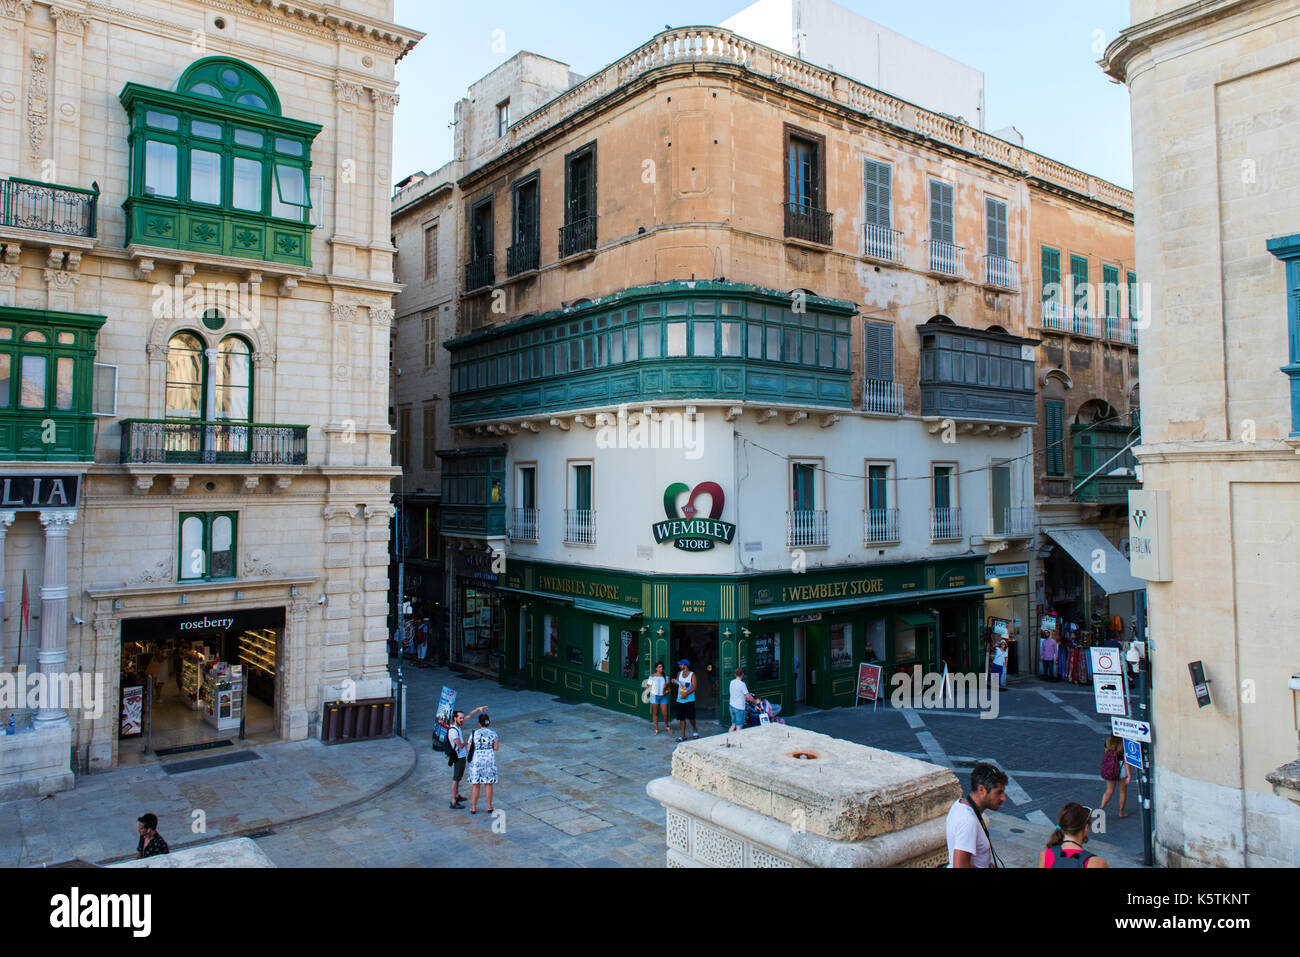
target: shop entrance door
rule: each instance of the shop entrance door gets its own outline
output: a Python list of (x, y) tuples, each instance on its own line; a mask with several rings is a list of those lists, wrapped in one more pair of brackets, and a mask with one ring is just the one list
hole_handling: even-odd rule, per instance
[(721, 689), (730, 683), (723, 681), (719, 673), (718, 642), (718, 626), (714, 624), (693, 624), (673, 623), (672, 628), (673, 649), (671, 677), (676, 677), (680, 669), (675, 663), (684, 658), (691, 662), (691, 670), (695, 672), (697, 685), (696, 700), (697, 721), (702, 720), (705, 714), (716, 718)]
[(795, 699), (797, 704), (801, 705), (805, 704), (807, 699), (806, 690), (807, 657), (806, 650), (806, 638), (803, 626), (794, 626), (794, 637)]
[(947, 608), (940, 611), (940, 669), (946, 664), (950, 673), (973, 671), (970, 654), (969, 643), (966, 639), (966, 610), (962, 608)]

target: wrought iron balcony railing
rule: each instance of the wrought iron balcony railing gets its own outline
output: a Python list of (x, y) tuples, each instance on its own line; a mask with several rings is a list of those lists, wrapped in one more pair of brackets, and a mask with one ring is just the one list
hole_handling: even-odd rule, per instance
[(901, 415), (903, 411), (903, 393), (901, 384), (892, 380), (869, 378), (864, 379), (863, 406), (864, 411), (896, 415)]
[(512, 510), (510, 537), (513, 541), (535, 543), (539, 541), (539, 522), (540, 510), (535, 508), (516, 508)]
[(948, 242), (932, 239), (927, 241), (927, 268), (931, 272), (958, 278), (964, 276), (964, 247), (958, 246)]
[(565, 544), (596, 545), (596, 528), (595, 511), (591, 509), (565, 509)]
[(278, 465), (301, 466), (307, 463), (307, 425), (279, 425), (226, 421), (126, 419), (122, 421), (121, 464), (187, 464)]
[(827, 542), (827, 510), (798, 510), (788, 512), (787, 533), (787, 547), (825, 546)]
[(1027, 507), (1011, 507), (998, 510), (994, 509), (989, 537), (1000, 538), (1027, 538), (1032, 537), (1034, 525), (1034, 509)]
[(534, 237), (526, 241), (521, 241), (509, 247), (507, 251), (507, 275), (512, 276), (538, 268), (540, 247), (538, 239)]
[(495, 276), (494, 256), (491, 252), (465, 263), (465, 288), (467, 292), (493, 284)]
[(890, 509), (876, 508), (874, 509), (865, 509), (863, 513), (863, 537), (864, 545), (896, 543), (900, 541), (899, 528), (899, 509)]
[(72, 236), (95, 238), (97, 234), (97, 206), (99, 190), (97, 182), (89, 190), (15, 178), (0, 180), (0, 226), (34, 230)]
[(864, 226), (864, 254), (869, 257), (893, 263), (900, 263), (902, 254), (902, 235), (901, 231), (869, 224)]
[(559, 257), (563, 258), (595, 249), (597, 236), (597, 216), (589, 216), (559, 227)]
[(833, 238), (833, 214), (826, 210), (819, 209), (812, 206), (786, 202), (784, 206), (784, 233), (786, 237), (797, 239), (824, 245), (831, 245)]
[(930, 521), (931, 541), (936, 542), (961, 539), (961, 518), (960, 507), (937, 507), (930, 509)]
[(984, 282), (988, 285), (1011, 291), (1018, 291), (1018, 262), (999, 256), (987, 255), (984, 259)]

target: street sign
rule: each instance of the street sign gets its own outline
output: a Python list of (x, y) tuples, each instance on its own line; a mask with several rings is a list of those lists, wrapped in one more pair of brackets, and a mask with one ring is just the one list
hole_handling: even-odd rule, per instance
[(1151, 728), (1148, 722), (1133, 719), (1119, 716), (1111, 716), (1112, 733), (1117, 737), (1136, 742), (1151, 743)]
[(1094, 689), (1095, 709), (1098, 714), (1127, 716), (1127, 705), (1121, 651), (1112, 647), (1095, 647), (1090, 649)]
[(1140, 742), (1128, 739), (1124, 739), (1124, 757), (1127, 764), (1136, 770), (1141, 771), (1143, 766), (1142, 761), (1142, 747)]

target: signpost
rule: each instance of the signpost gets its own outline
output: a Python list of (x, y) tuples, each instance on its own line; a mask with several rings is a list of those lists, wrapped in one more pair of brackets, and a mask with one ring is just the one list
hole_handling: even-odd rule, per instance
[(1090, 650), (1094, 689), (1095, 709), (1098, 714), (1127, 716), (1128, 712), (1125, 691), (1125, 681), (1120, 650), (1110, 647), (1094, 647)]
[(1143, 771), (1143, 763), (1142, 746), (1140, 742), (1129, 739), (1124, 739), (1124, 759), (1126, 763), (1140, 773)]
[(869, 699), (873, 701), (873, 712), (877, 710), (880, 694), (880, 685), (883, 671), (883, 667), (878, 664), (861, 663), (859, 669), (855, 707), (860, 699)]
[(1147, 722), (1119, 716), (1112, 716), (1111, 721), (1113, 734), (1128, 741), (1151, 743), (1151, 726)]

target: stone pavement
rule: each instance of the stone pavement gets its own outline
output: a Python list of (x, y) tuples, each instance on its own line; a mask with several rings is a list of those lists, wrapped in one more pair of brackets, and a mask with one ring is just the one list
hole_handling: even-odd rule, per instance
[[(277, 866), (571, 867), (576, 866), (665, 866), (664, 810), (644, 793), (647, 781), (670, 773), (675, 736), (651, 734), (649, 721), (437, 669), (408, 669), (407, 738), (324, 747), (317, 740), (249, 746), (261, 760), (168, 776), (157, 762), (81, 777), (71, 792), (0, 804), (0, 866), (31, 865), (80, 858), (100, 862), (134, 854), (136, 817), (146, 809), (159, 814), (160, 830), (173, 846), (250, 834)], [(992, 758), (1010, 772), (1009, 800), (990, 822), (999, 851), (1008, 864), (1028, 863), (1049, 833), (1059, 807), (1066, 799), (1095, 804), (1103, 790), (1098, 771), (1106, 726), (1092, 714), (1088, 690), (1023, 679), (1000, 698), (1001, 717), (987, 721), (963, 712), (847, 709), (802, 714), (790, 723), (949, 766), (961, 776), (977, 759)], [(494, 816), (481, 800), (478, 815), (448, 809), (450, 772), (444, 756), (431, 750), (431, 731), (442, 684), (456, 688), (463, 711), (486, 704), (501, 740)], [(1110, 818), (1097, 847), (1113, 864), (1133, 866), (1141, 847), (1135, 787), (1129, 798), (1130, 819)], [(206, 834), (192, 833), (193, 811), (206, 812)], [(724, 731), (721, 726), (700, 721), (701, 736)], [(190, 759), (220, 752), (200, 752), (168, 760)]]
[[(1061, 806), (1070, 801), (1096, 807), (1105, 791), (1099, 772), (1105, 739), (1110, 732), (1109, 719), (1095, 714), (1090, 687), (1043, 681), (1033, 676), (1010, 677), (1008, 689), (999, 696), (999, 717), (987, 720), (971, 710), (893, 709), (884, 700), (874, 713), (870, 705), (799, 714), (791, 724), (950, 767), (967, 787), (970, 768), (978, 761), (991, 760), (1008, 773), (1010, 779), (1000, 817), (1006, 822), (1005, 841), (1020, 839), (1009, 828), (1020, 829), (1041, 848), (1056, 821)], [(1106, 860), (1114, 866), (1141, 866), (1142, 834), (1136, 774), (1128, 787), (1126, 818), (1118, 818), (1118, 790), (1112, 798), (1088, 845), (1107, 844)]]

